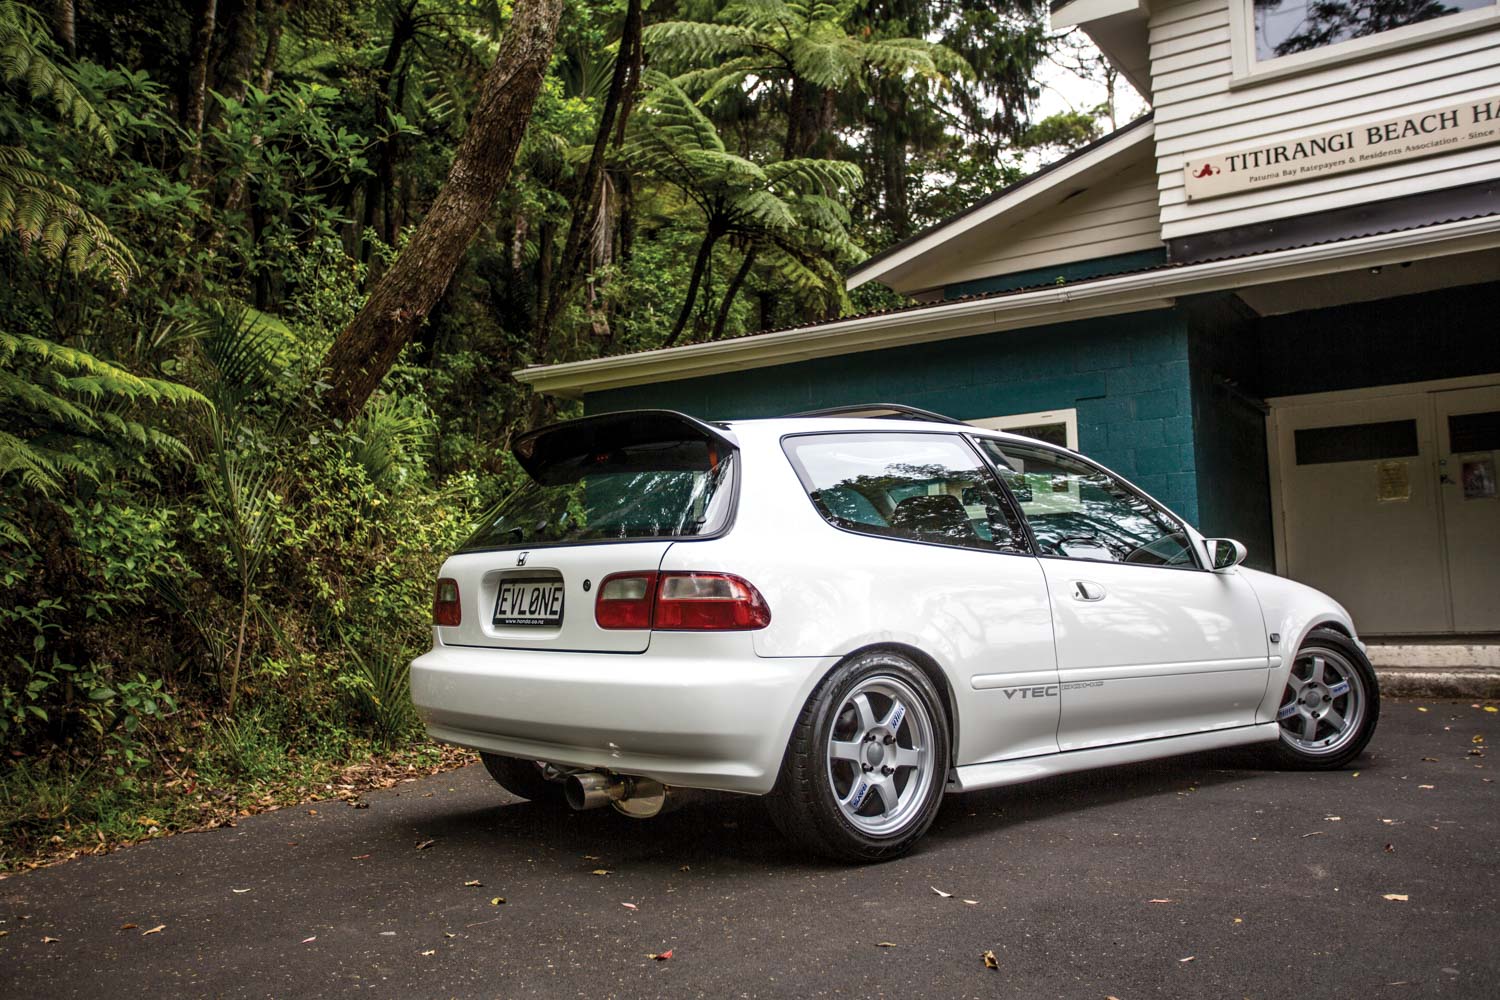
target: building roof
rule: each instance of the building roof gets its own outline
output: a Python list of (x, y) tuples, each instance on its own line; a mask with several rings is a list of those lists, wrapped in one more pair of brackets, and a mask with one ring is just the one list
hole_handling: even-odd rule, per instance
[(1120, 158), (1153, 139), (1152, 114), (1149, 113), (1043, 167), (1019, 181), (985, 197), (966, 210), (924, 229), (850, 269), (846, 276), (846, 286), (851, 290), (871, 280), (892, 284), (891, 278), (910, 268), (921, 258), (978, 226), (1007, 217), (1019, 217), (1039, 209), (1043, 200), (1049, 205), (1060, 201), (1080, 186), (1109, 173)]
[(1416, 256), (1439, 257), (1500, 248), (1500, 215), (1490, 214), (1294, 247), (1186, 263), (1160, 265), (1063, 284), (1010, 290), (939, 303), (918, 305), (709, 342), (523, 369), (514, 376), (537, 391), (569, 398), (620, 387), (720, 374), (858, 352), (1171, 307), (1179, 297), (1272, 284), (1306, 277), (1399, 264)]

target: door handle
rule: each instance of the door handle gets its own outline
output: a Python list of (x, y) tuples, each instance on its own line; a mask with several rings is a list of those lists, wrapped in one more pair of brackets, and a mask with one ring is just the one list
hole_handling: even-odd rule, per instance
[(1091, 581), (1075, 580), (1073, 584), (1073, 596), (1075, 600), (1092, 602), (1102, 600), (1106, 595), (1105, 589), (1099, 584)]

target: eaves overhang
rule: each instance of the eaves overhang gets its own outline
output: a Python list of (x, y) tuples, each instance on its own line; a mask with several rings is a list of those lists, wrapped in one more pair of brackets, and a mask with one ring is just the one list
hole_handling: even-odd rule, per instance
[(539, 392), (575, 400), (590, 392), (769, 367), (805, 360), (1170, 307), (1181, 297), (1366, 268), (1391, 266), (1416, 258), (1434, 258), (1500, 247), (1500, 214), (1315, 245), (1189, 264), (1173, 265), (1057, 286), (1011, 292), (786, 329), (727, 340), (523, 369), (514, 377)]
[(1154, 131), (1151, 115), (1147, 114), (980, 201), (965, 211), (928, 228), (853, 267), (846, 275), (846, 288), (852, 290), (870, 281), (881, 280), (888, 284), (891, 277), (910, 268), (918, 259), (933, 252), (955, 238), (1003, 216), (1019, 218), (1063, 200), (1066, 196), (1118, 169), (1118, 160), (1143, 145), (1153, 143)]

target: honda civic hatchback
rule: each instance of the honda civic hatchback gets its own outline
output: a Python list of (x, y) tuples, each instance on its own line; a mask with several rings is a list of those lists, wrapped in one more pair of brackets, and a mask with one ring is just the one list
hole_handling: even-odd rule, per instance
[(824, 414), (713, 423), (665, 410), (622, 412), (560, 423), (519, 437), (513, 453), (529, 478), (442, 567), (434, 598), (433, 648), (411, 664), (412, 697), (431, 737), (478, 751), (492, 777), (516, 796), (648, 817), (696, 789), (764, 796), (778, 828), (809, 850), (844, 860), (875, 861), (907, 852), (933, 822), (944, 795), (1239, 744), (1263, 744), (1275, 762), (1298, 769), (1337, 769), (1363, 751), (1379, 718), (1378, 683), (1348, 614), (1336, 601), (1301, 584), (1244, 567), (1242, 544), (1206, 537), (1138, 488), (1082, 455), (1021, 436), (982, 430), (904, 407), (882, 406), (884, 416)]

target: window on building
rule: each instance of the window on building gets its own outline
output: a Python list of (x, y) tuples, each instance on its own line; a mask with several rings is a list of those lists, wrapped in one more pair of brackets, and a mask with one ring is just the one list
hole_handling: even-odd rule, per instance
[(1076, 409), (1070, 408), (980, 419), (969, 421), (971, 425), (991, 430), (998, 430), (1034, 438), (1052, 444), (1076, 450), (1078, 446)]
[(1252, 0), (1256, 60), (1263, 61), (1312, 50), (1468, 11), (1496, 7), (1496, 0)]
[(1146, 565), (1198, 568), (1188, 535), (1174, 517), (1102, 469), (1068, 455), (1043, 449), (985, 439), (981, 444), (1020, 505), (1041, 555), (1093, 561), (1122, 562)]
[(1017, 552), (1025, 551), (1024, 531), (989, 472), (967, 441), (955, 435), (863, 433), (795, 436), (785, 439), (784, 448), (819, 513), (832, 524), (845, 530), (887, 538), (970, 548)]

